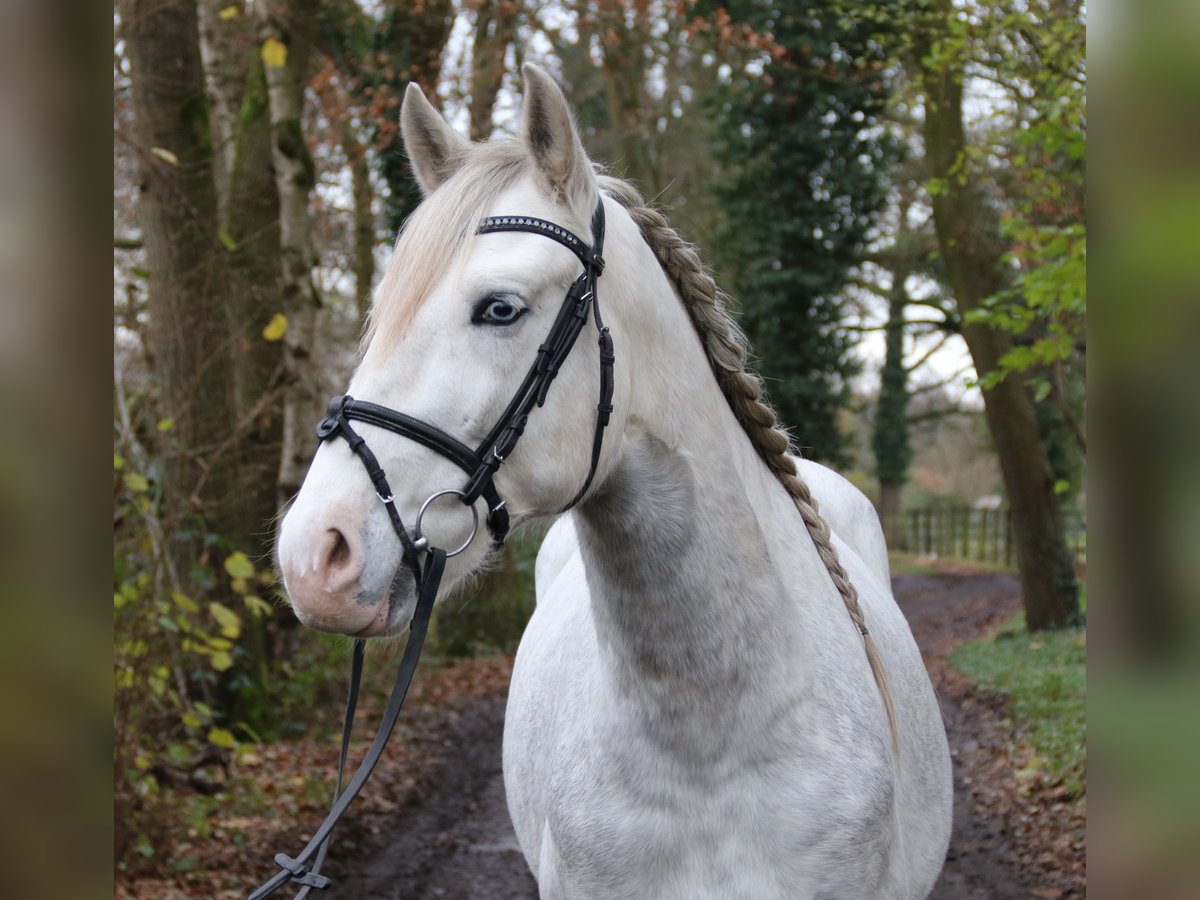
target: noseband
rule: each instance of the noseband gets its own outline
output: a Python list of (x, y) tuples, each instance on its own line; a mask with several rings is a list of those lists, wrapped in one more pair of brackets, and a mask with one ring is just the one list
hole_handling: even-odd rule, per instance
[[(365, 640), (355, 640), (334, 805), (303, 851), (294, 858), (280, 852), (273, 859), (281, 870), (250, 894), (252, 900), (270, 895), (289, 881), (299, 886), (298, 900), (314, 889), (324, 890), (333, 882), (319, 873), (327, 852), (332, 829), (370, 776), (394, 728), (421, 651), (430, 616), (447, 559), (468, 549), (478, 530), (477, 502), (481, 497), (487, 505), (486, 522), (495, 549), (502, 547), (510, 526), (508, 511), (493, 482), (496, 472), (516, 447), (534, 407), (541, 407), (556, 376), (592, 313), (596, 322), (600, 352), (600, 391), (589, 470), (581, 488), (560, 513), (580, 502), (594, 479), (612, 406), (614, 350), (608, 328), (602, 323), (596, 289), (603, 267), (604, 213), (601, 199), (592, 218), (593, 245), (589, 246), (570, 231), (546, 220), (521, 215), (484, 218), (476, 234), (516, 231), (542, 235), (570, 249), (583, 264), (583, 271), (569, 287), (557, 316), (523, 381), (487, 436), (474, 450), (436, 426), (395, 410), (345, 395), (334, 397), (316, 431), (320, 442), (343, 438), (362, 463), (386, 511), (403, 550), (402, 561), (414, 577), (418, 599), (396, 681), (373, 743), (343, 793), (342, 784), (362, 669)], [(362, 436), (350, 425), (351, 420), (367, 423), (413, 440), (453, 462), (468, 478), (461, 488), (437, 490), (422, 503), (410, 532), (401, 518), (386, 473)], [(420, 527), (427, 508), (442, 496), (455, 496), (473, 512), (472, 534), (452, 552), (432, 546)]]

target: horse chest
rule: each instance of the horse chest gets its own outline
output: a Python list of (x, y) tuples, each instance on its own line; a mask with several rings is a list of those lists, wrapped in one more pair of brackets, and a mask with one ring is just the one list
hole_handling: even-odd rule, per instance
[(874, 773), (851, 773), (845, 764), (820, 753), (781, 746), (715, 760), (683, 759), (650, 741), (612, 730), (585, 743), (562, 743), (551, 785), (541, 879), (561, 887), (545, 896), (686, 898), (870, 896), (883, 876), (889, 847), (891, 791)]

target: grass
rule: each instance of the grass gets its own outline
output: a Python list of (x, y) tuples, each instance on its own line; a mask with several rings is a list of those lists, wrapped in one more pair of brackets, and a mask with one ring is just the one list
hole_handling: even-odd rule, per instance
[(950, 654), (950, 662), (978, 686), (1011, 698), (1013, 720), (1022, 729), (1035, 754), (1028, 768), (1061, 782), (1076, 797), (1084, 792), (1086, 772), (1086, 635), (1083, 627), (1031, 634), (1026, 631), (1023, 612), (1019, 614), (992, 636), (960, 646)]
[(889, 552), (890, 571), (894, 575), (925, 575), (933, 573), (949, 573), (984, 572), (1007, 573), (1015, 572), (1014, 568), (999, 563), (960, 559), (947, 557), (943, 558), (897, 552)]

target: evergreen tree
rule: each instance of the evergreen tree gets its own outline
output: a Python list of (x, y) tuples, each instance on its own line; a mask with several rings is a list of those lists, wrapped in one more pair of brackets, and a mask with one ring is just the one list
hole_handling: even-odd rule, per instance
[(856, 370), (847, 335), (838, 329), (844, 315), (839, 295), (886, 200), (885, 174), (900, 153), (899, 146), (877, 122), (886, 102), (882, 48), (871, 38), (878, 26), (846, 17), (836, 0), (820, 0), (802, 5), (745, 0), (721, 4), (711, 15), (721, 34), (744, 46), (738, 62), (725, 53), (731, 74), (714, 88), (711, 99), (716, 122), (713, 152), (719, 169), (714, 189), (723, 215), (717, 264), (741, 304), (743, 322), (758, 356), (774, 402), (804, 456), (844, 464), (847, 438), (837, 427), (838, 414), (850, 404), (848, 379)]

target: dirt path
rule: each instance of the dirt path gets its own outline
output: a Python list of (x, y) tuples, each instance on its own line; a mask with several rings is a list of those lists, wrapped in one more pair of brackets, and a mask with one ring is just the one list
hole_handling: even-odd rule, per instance
[(499, 693), (469, 701), (429, 739), (442, 745), (442, 760), (422, 779), (426, 787), (417, 800), (395, 816), (389, 828), (367, 845), (368, 855), (342, 859), (328, 868), (336, 884), (325, 896), (347, 900), (425, 900), (432, 897), (453, 900), (520, 900), (537, 897), (536, 885), (517, 843), (507, 811), (501, 768), (501, 745), (506, 697)]
[(970, 699), (964, 680), (946, 664), (943, 656), (959, 643), (976, 637), (1010, 616), (1019, 606), (1019, 583), (1010, 575), (924, 575), (894, 577), (894, 594), (909, 621), (941, 701), (954, 768), (954, 827), (946, 864), (929, 900), (1028, 900), (1037, 885), (1012, 862), (1016, 855), (1001, 833), (976, 810), (971, 785), (983, 748), (1003, 741), (1001, 716)]
[[(329, 897), (362, 900), (448, 898), (455, 900), (513, 900), (536, 897), (536, 887), (517, 845), (507, 814), (499, 763), (505, 698), (498, 694), (472, 700), (436, 731), (442, 746), (441, 763), (422, 780), (427, 786), (416, 801), (397, 813), (374, 840), (366, 842), (357, 858), (340, 858), (330, 871), (338, 880)], [(1017, 580), (1007, 575), (943, 575), (897, 576), (894, 591), (913, 628), (941, 699), (955, 766), (955, 828), (945, 870), (931, 897), (935, 900), (1013, 900), (1058, 894), (1041, 894), (1035, 875), (1019, 868), (1005, 836), (977, 811), (972, 791), (973, 773), (987, 762), (986, 749), (1005, 739), (1002, 713), (971, 694), (962, 680), (942, 659), (953, 645), (977, 636), (1012, 613), (1018, 606)]]

